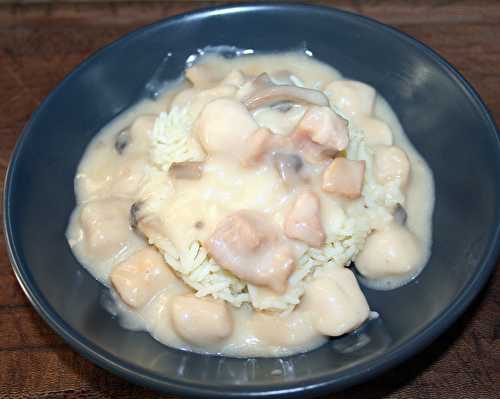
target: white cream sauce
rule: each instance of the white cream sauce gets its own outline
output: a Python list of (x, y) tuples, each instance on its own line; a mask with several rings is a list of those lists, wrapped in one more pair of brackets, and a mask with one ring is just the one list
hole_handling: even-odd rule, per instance
[[(157, 291), (145, 305), (135, 308), (126, 305), (114, 289), (109, 289), (114, 299), (105, 306), (119, 317), (124, 328), (148, 331), (155, 339), (169, 346), (205, 353), (216, 353), (234, 356), (280, 356), (309, 350), (322, 344), (330, 336), (341, 335), (356, 328), (368, 317), (369, 308), (350, 270), (333, 270), (313, 280), (303, 303), (288, 315), (269, 314), (255, 311), (248, 306), (236, 308), (217, 301), (207, 305), (208, 312), (188, 308), (180, 315), (174, 303), (196, 304), (192, 299), (177, 301), (178, 296), (193, 292), (179, 279), (174, 277), (165, 289)], [(77, 205), (71, 217), (67, 232), (67, 239), (78, 261), (103, 284), (111, 287), (110, 275), (134, 254), (148, 246), (144, 238), (130, 227), (130, 207), (144, 192), (143, 168), (148, 162), (148, 133), (157, 114), (168, 109), (174, 97), (183, 87), (179, 86), (168, 90), (156, 101), (142, 101), (104, 127), (90, 144), (79, 166), (75, 179)], [(240, 209), (250, 208), (265, 213), (277, 225), (282, 227), (288, 210), (299, 189), (285, 187), (275, 168), (265, 162), (250, 169), (237, 166), (222, 154), (209, 157), (205, 163), (202, 181), (178, 180), (164, 189), (176, 191), (164, 216), (169, 238), (177, 248), (185, 248), (193, 241), (205, 242), (223, 217)], [(431, 242), (431, 220), (434, 201), (434, 189), (431, 171), (406, 137), (397, 117), (384, 99), (377, 94), (371, 116), (363, 115), (373, 93), (363, 87), (359, 104), (349, 98), (350, 86), (341, 104), (348, 108), (343, 114), (350, 115), (352, 123), (368, 130), (370, 141), (388, 145), (393, 143), (405, 151), (411, 163), (410, 179), (405, 189), (406, 228), (414, 235), (418, 246), (418, 265), (408, 273), (375, 279), (362, 278), (366, 284), (383, 290), (402, 285), (418, 274), (429, 258)], [(272, 55), (239, 57), (229, 60), (208, 56), (201, 60), (206, 75), (193, 76), (207, 87), (211, 87), (235, 69), (254, 76), (266, 71), (277, 80), (286, 79), (309, 88), (323, 89), (331, 82), (343, 78), (336, 70), (302, 54), (290, 53)], [(325, 233), (327, 237), (333, 234), (333, 226), (356, 202), (335, 197), (321, 190), (320, 177), (321, 166), (310, 166), (311, 183), (320, 200)], [(301, 107), (293, 107), (287, 119), (271, 110), (260, 110), (254, 116), (258, 123), (268, 126), (277, 134), (287, 136), (305, 112)], [(178, 105), (186, 104), (196, 93), (198, 89), (187, 89), (173, 101)], [(129, 140), (119, 154), (115, 146), (117, 134), (125, 130)], [(199, 100), (199, 113), (207, 103), (222, 94), (218, 89)], [(308, 246), (290, 239), (296, 256), (300, 256)], [(133, 282), (137, 271), (133, 266), (121, 273)], [(192, 327), (193, 323), (202, 331), (207, 328), (206, 340)], [(240, 77), (232, 74), (226, 79), (236, 83)], [(150, 264), (150, 270), (168, 265)], [(132, 286), (128, 288), (132, 299), (136, 293)], [(142, 285), (148, 280), (140, 276)], [(184, 225), (182, 230), (174, 227)]]

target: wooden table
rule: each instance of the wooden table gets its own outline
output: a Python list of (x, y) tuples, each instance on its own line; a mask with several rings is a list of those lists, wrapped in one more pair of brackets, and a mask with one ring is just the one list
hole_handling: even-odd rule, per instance
[[(218, 2), (193, 1), (125, 3), (108, 1), (80, 2), (34, 2), (30, 4), (13, 4), (0, 0), (0, 181), (2, 185), (10, 153), (21, 130), (35, 108), (58, 82), (81, 61), (94, 51), (127, 32), (161, 18)], [(159, 395), (128, 383), (91, 364), (62, 341), (37, 315), (23, 294), (11, 270), (4, 245), (0, 243), (0, 398), (158, 398)], [(500, 273), (496, 272), (481, 295), (461, 318), (442, 336), (428, 348), (403, 365), (370, 382), (330, 397), (335, 398), (500, 398)], [(480, 93), (496, 119), (500, 122), (500, 3), (493, 1), (449, 1), (441, 0), (412, 2), (383, 0), (375, 1), (339, 0), (328, 3), (375, 18), (409, 33), (432, 47), (458, 68)]]

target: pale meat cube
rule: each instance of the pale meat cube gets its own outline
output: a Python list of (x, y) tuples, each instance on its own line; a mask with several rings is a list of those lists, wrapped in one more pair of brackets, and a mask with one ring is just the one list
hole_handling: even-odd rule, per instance
[(374, 174), (376, 179), (382, 184), (393, 181), (397, 181), (401, 186), (405, 186), (409, 179), (411, 167), (408, 157), (405, 151), (395, 146), (378, 146), (375, 152), (374, 161)]
[(274, 313), (254, 312), (248, 324), (254, 335), (260, 340), (267, 344), (280, 347), (296, 347), (310, 344), (321, 339), (315, 328), (310, 321), (308, 315), (299, 311), (296, 310), (285, 316), (278, 313)]
[(290, 211), (287, 215), (285, 220), (284, 229), (286, 236), (290, 238), (300, 240), (313, 247), (319, 247), (325, 242), (325, 235), (321, 221), (320, 204), (318, 196), (314, 193), (310, 191), (305, 191), (299, 195)]
[(423, 253), (421, 246), (416, 236), (405, 227), (395, 223), (390, 223), (381, 230), (377, 230), (368, 236), (364, 248), (357, 256), (355, 261), (356, 267), (360, 273), (369, 278), (375, 279), (393, 277), (401, 277), (407, 275), (411, 275), (421, 265)]
[(219, 222), (214, 232), (206, 243), (207, 250), (220, 266), (236, 275), (243, 280), (255, 285), (268, 287), (279, 294), (286, 291), (288, 279), (295, 267), (295, 260), (291, 249), (278, 235), (277, 227), (267, 220), (270, 216), (254, 211), (238, 211), (228, 216)]
[(247, 138), (242, 155), (241, 162), (242, 166), (247, 167), (253, 165), (262, 159), (262, 158), (269, 148), (271, 141), (272, 134), (269, 129), (265, 128), (258, 128), (254, 133)]
[(376, 93), (373, 87), (359, 81), (341, 80), (334, 81), (327, 85), (324, 90), (328, 97), (331, 104), (335, 106), (348, 117), (355, 117), (372, 114), (375, 102)]
[(239, 154), (243, 151), (247, 139), (257, 130), (258, 126), (246, 108), (238, 101), (226, 98), (221, 98), (208, 103), (202, 111), (195, 123), (194, 129), (204, 149), (210, 154), (218, 153)]
[(181, 337), (190, 343), (200, 346), (217, 343), (225, 339), (231, 335), (233, 330), (233, 324), (231, 315), (225, 302), (207, 298), (198, 298), (191, 294), (175, 296), (172, 300), (171, 305), (171, 320), (175, 330)]
[(155, 250), (151, 248), (146, 248), (137, 252), (114, 268), (110, 276), (111, 283), (116, 290), (123, 301), (132, 308), (140, 308), (150, 301), (158, 292), (168, 287), (169, 284), (176, 281), (176, 278), (165, 262), (162, 256)]
[(145, 171), (148, 163), (141, 157), (136, 158), (130, 158), (121, 162), (116, 164), (116, 170), (111, 181), (112, 184), (111, 193), (118, 197), (123, 197), (134, 198), (143, 185), (146, 175)]
[(296, 127), (296, 132), (306, 132), (313, 142), (324, 146), (335, 151), (341, 151), (347, 148), (349, 141), (348, 124), (346, 120), (337, 114), (328, 107), (324, 106), (310, 106)]
[(219, 81), (224, 77), (223, 73), (217, 68), (212, 67), (201, 63), (200, 64), (196, 64), (186, 69), (185, 74), (186, 78), (192, 83), (195, 88), (204, 88), (209, 87), (213, 85)]
[(310, 312), (315, 328), (322, 334), (335, 337), (348, 333), (359, 327), (369, 317), (369, 306), (360, 288), (354, 275), (349, 269), (342, 267), (336, 267), (321, 275), (308, 284), (304, 296), (303, 309)]
[(193, 97), (189, 103), (188, 108), (190, 116), (194, 119), (198, 118), (201, 113), (206, 106), (211, 102), (215, 100), (223, 98), (230, 99), (235, 95), (237, 90), (234, 86), (225, 84), (221, 84), (214, 87), (198, 91)]
[(388, 124), (381, 120), (373, 117), (365, 116), (357, 119), (357, 126), (364, 131), (365, 140), (367, 144), (372, 146), (379, 145), (393, 145), (393, 134), (391, 129)]
[(337, 152), (337, 150), (331, 148), (314, 142), (311, 139), (307, 131), (301, 130), (295, 130), (293, 134), (289, 137), (293, 147), (303, 159), (313, 164), (322, 164), (333, 158)]
[(222, 83), (225, 84), (234, 86), (238, 88), (242, 86), (246, 83), (247, 79), (245, 75), (242, 71), (237, 69), (233, 69), (223, 80)]
[(365, 165), (365, 161), (350, 160), (340, 157), (333, 160), (333, 161), (327, 168), (323, 174), (323, 179), (322, 188), (324, 191), (339, 195), (351, 199), (355, 199), (361, 197), (362, 188), (364, 179)]
[(104, 199), (106, 200), (93, 201), (83, 205), (80, 214), (80, 221), (84, 236), (84, 241), (90, 254), (99, 258), (109, 258), (116, 254), (125, 248), (132, 232), (129, 222), (130, 201), (115, 199)]

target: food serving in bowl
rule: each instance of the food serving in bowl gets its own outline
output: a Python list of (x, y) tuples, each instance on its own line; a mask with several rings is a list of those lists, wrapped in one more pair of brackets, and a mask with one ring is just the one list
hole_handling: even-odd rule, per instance
[[(220, 7), (178, 16), (138, 30), (108, 46), (80, 65), (53, 91), (33, 115), (16, 145), (6, 178), (4, 202), (5, 234), (15, 274), (38, 313), (72, 346), (96, 364), (131, 381), (162, 391), (187, 396), (222, 398), (258, 396), (290, 398), (317, 395), (364, 381), (407, 359), (445, 330), (461, 313), (483, 287), (498, 256), (500, 178), (500, 153), (496, 127), (482, 101), (468, 83), (444, 60), (414, 39), (366, 18), (328, 8), (297, 5), (260, 5)], [(352, 265), (335, 270), (351, 277), (353, 294), (359, 288), (371, 308), (380, 314), (353, 332), (327, 341), (319, 335), (318, 348), (286, 357), (241, 357), (206, 354), (223, 351), (223, 347), (194, 344), (194, 337), (178, 338), (185, 351), (161, 343), (146, 332), (131, 329), (147, 329), (137, 317), (149, 298), (117, 293), (110, 303), (107, 289), (80, 265), (84, 264), (101, 281), (127, 259), (116, 259), (116, 266), (76, 260), (77, 242), (71, 249), (65, 236), (75, 205), (85, 207), (81, 198), (75, 198), (75, 177), (98, 146), (97, 134), (110, 121), (120, 117), (123, 125), (109, 125), (101, 136), (103, 153), (109, 154), (109, 165), (103, 165), (102, 173), (120, 174), (119, 156), (129, 160), (131, 181), (116, 190), (125, 193), (118, 203), (102, 190), (100, 204), (109, 200), (110, 214), (117, 214), (118, 234), (126, 233), (123, 248), (128, 248), (128, 237), (134, 235), (137, 251), (152, 250), (138, 266), (159, 265), (160, 278), (151, 280), (153, 285), (170, 277), (190, 295), (186, 301), (212, 301), (226, 309), (255, 308), (244, 296), (240, 308), (190, 285), (195, 276), (172, 268), (184, 264), (177, 247), (168, 247), (175, 256), (166, 262), (159, 244), (151, 245), (143, 223), (159, 214), (153, 207), (165, 201), (148, 201), (127, 191), (139, 176), (139, 191), (149, 191), (152, 174), (171, 183), (160, 187), (188, 191), (195, 215), (203, 205), (192, 200), (210, 175), (217, 157), (193, 130), (189, 138), (195, 139), (204, 155), (199, 180), (180, 179), (173, 171), (192, 177), (197, 168), (182, 169), (182, 161), (164, 171), (165, 161), (150, 161), (151, 151), (134, 145), (134, 127), (158, 133), (158, 144), (170, 137), (162, 126), (174, 126), (174, 115), (185, 118), (170, 107), (175, 93), (188, 88), (180, 85), (155, 101), (137, 106), (153, 118), (141, 118), (131, 110), (126, 119), (119, 116), (132, 105), (156, 92), (156, 82), (174, 81), (184, 72), (186, 58), (207, 46), (230, 45), (264, 54), (302, 47), (303, 42), (316, 59), (339, 70), (347, 80), (363, 82), (377, 90), (373, 117), (390, 127), (393, 144), (405, 152), (411, 166), (403, 204), (398, 202), (407, 214), (406, 224), (401, 207), (380, 207), (397, 226), (409, 230), (421, 245), (426, 241), (413, 226), (411, 187), (419, 156), (404, 141), (399, 125), (430, 167), (435, 184), (431, 256), (419, 274), (419, 266), (396, 277), (400, 281), (418, 272), (411, 282), (390, 290), (377, 289), (387, 285), (386, 273), (373, 273), (381, 268), (360, 262), (361, 252), (356, 257), (359, 274)], [(363, 202), (369, 182), (381, 183), (366, 176), (370, 166), (366, 159), (360, 198), (352, 200), (322, 189), (323, 170), (316, 175), (301, 176), (322, 167), (302, 158), (300, 149), (284, 146), (269, 148), (255, 165), (244, 166), (229, 152), (223, 157), (241, 176), (265, 169), (282, 191), (268, 193), (270, 181), (265, 175), (255, 191), (289, 200), (274, 213), (248, 205), (249, 210), (267, 213), (265, 222), (273, 224), (284, 242), (307, 247), (309, 252), (321, 255), (321, 249), (287, 236), (276, 215), (287, 215), (300, 194), (285, 187), (274, 152), (300, 156), (299, 185), (318, 196), (325, 243), (332, 240), (327, 205), (331, 202)], [(196, 220), (190, 230), (183, 230), (218, 268), (235, 279), (247, 283), (208, 252), (209, 242), (221, 222), (245, 207), (223, 197), (217, 203), (231, 208), (219, 218)], [(329, 154), (330, 162), (340, 159), (356, 163), (364, 160), (352, 146), (356, 138), (355, 119), (329, 99), (331, 111), (348, 121), (349, 142), (346, 149)], [(308, 79), (292, 66), (287, 69), (302, 80), (282, 81), (284, 66), (271, 65), (254, 72), (241, 69), (247, 84), (266, 72), (271, 84), (308, 85)], [(322, 260), (303, 281), (304, 292), (294, 309), (255, 310), (255, 314), (289, 316), (306, 305), (308, 283), (330, 266)], [(256, 123), (275, 111), (294, 112), (323, 105), (293, 102), (249, 111)], [(329, 79), (318, 89), (331, 98), (325, 85), (342, 79), (325, 66)], [(244, 189), (237, 191), (230, 184), (227, 193), (253, 199)], [(141, 162), (151, 167), (149, 176), (138, 174)], [(209, 85), (214, 87), (232, 71), (227, 69)], [(120, 313), (123, 329), (105, 309)], [(395, 112), (382, 113), (383, 96)], [(167, 238), (173, 245), (184, 236), (176, 229), (178, 235)], [(303, 266), (295, 257), (292, 275)], [(251, 301), (248, 284), (240, 290)], [(289, 353), (306, 350), (288, 345)], [(365, 239), (364, 252), (376, 231)], [(177, 98), (179, 112), (187, 105)], [(77, 183), (77, 197), (86, 184)], [(160, 230), (177, 225), (159, 223)], [(431, 194), (418, 201), (428, 205)], [(351, 270), (359, 277), (359, 285), (352, 279)], [(281, 136), (268, 127), (270, 137)], [(303, 134), (301, 142), (308, 143), (309, 134)], [(180, 204), (180, 197), (172, 196), (172, 203)], [(170, 316), (158, 321), (173, 324)], [(350, 327), (362, 323), (363, 314)], [(140, 269), (130, 263), (130, 272)]]
[(80, 262), (100, 281), (111, 288), (114, 302), (113, 310), (127, 328), (145, 330), (166, 345), (190, 350), (236, 356), (280, 356), (306, 351), (321, 345), (327, 337), (337, 337), (353, 331), (370, 318), (370, 308), (349, 266), (354, 261), (365, 285), (380, 289), (398, 288), (419, 274), (429, 258), (434, 190), (431, 170), (409, 141), (389, 104), (367, 83), (343, 79), (339, 72), (302, 52), (242, 56), (230, 59), (207, 53), (186, 69), (187, 80), (169, 85), (155, 101), (143, 101), (114, 120), (93, 139), (79, 165), (75, 180), (77, 204), (67, 231), (68, 242)]

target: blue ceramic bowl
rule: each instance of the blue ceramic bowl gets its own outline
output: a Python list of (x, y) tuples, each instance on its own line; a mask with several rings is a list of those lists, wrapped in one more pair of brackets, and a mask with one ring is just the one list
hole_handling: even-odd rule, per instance
[[(496, 127), (484, 104), (471, 86), (449, 64), (428, 48), (404, 34), (366, 18), (328, 8), (282, 4), (278, 5), (242, 5), (210, 9), (174, 17), (131, 33), (98, 52), (73, 71), (48, 97), (33, 115), (16, 146), (7, 176), (4, 197), (5, 230), (13, 267), (19, 281), (33, 305), (50, 326), (80, 353), (102, 367), (129, 380), (160, 391), (214, 398), (254, 396), (278, 397), (309, 396), (343, 388), (367, 379), (401, 362), (429, 343), (458, 317), (483, 286), (494, 266), (499, 249), (500, 187), (500, 151)], [(347, 77), (367, 82), (375, 87), (393, 106), (411, 140), (430, 165), (435, 175), (436, 202), (433, 226), (434, 245), (430, 262), (419, 278), (405, 287), (387, 292), (364, 289), (371, 307), (381, 313), (381, 318), (369, 323), (361, 333), (334, 340), (309, 353), (278, 359), (237, 359), (188, 353), (162, 346), (145, 333), (123, 330), (98, 302), (104, 288), (78, 264), (67, 245), (64, 235), (69, 216), (75, 205), (73, 182), (76, 168), (86, 146), (102, 126), (139, 99), (144, 92), (144, 86), (168, 52), (173, 53), (161, 78), (170, 79), (180, 76), (187, 56), (209, 45), (231, 45), (263, 52), (296, 48), (305, 45), (319, 59), (336, 67)]]

